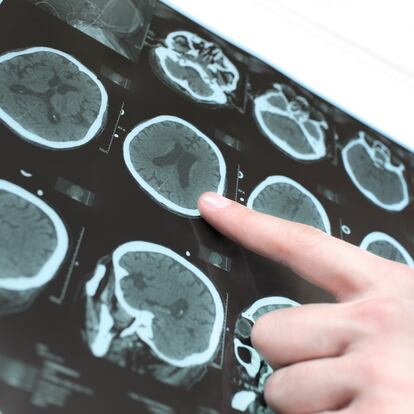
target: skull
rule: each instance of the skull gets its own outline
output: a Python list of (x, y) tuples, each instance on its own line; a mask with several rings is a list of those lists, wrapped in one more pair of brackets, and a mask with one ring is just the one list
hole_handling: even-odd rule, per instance
[(56, 275), (67, 254), (69, 242), (67, 231), (62, 221), (55, 211), (40, 199), (22, 188), (7, 181), (0, 180), (0, 314), (14, 312), (27, 308), (39, 293)]
[(240, 76), (238, 70), (235, 66), (214, 43), (208, 41), (191, 32), (185, 31), (176, 31), (169, 34), (166, 38), (164, 44), (157, 47), (152, 51), (152, 64), (157, 74), (174, 89), (188, 96), (197, 102), (212, 105), (224, 105), (228, 103), (228, 95), (236, 91)]
[(280, 149), (295, 159), (303, 161), (313, 161), (318, 160), (326, 156), (327, 151), (326, 146), (326, 132), (328, 125), (322, 114), (318, 112), (316, 117), (312, 115), (317, 113), (311, 106), (306, 98), (296, 95), (292, 97), (286, 94), (282, 84), (274, 84), (273, 88), (255, 98), (254, 103), (254, 117), (260, 129), (264, 134), (268, 138)]
[(92, 72), (71, 56), (58, 50), (42, 47), (37, 47), (15, 52), (10, 52), (0, 57), (0, 119), (17, 134), (26, 140), (34, 144), (53, 149), (69, 149), (81, 146), (92, 140), (104, 127), (106, 116), (108, 97), (103, 85)]
[(92, 277), (86, 284), (86, 336), (89, 347), (94, 356), (108, 359), (121, 366), (128, 366), (137, 372), (142, 373), (150, 371), (155, 377), (163, 381), (186, 387), (191, 383), (199, 381), (205, 373), (205, 367), (215, 358), (220, 342), (224, 319), (224, 313), (221, 299), (214, 285), (201, 271), (179, 255), (161, 245), (136, 241), (120, 245), (113, 253), (98, 264)]
[(287, 177), (281, 176), (273, 176), (268, 178), (257, 186), (251, 194), (246, 205), (251, 209), (270, 215), (304, 224), (310, 225), (330, 234), (331, 230), (330, 222), (327, 214), (324, 208), (317, 198), (299, 183)]
[(357, 138), (352, 139), (342, 150), (342, 157), (346, 171), (354, 184), (361, 193), (372, 202), (383, 209), (391, 211), (402, 211), (409, 203), (409, 195), (408, 186), (404, 174), (405, 168), (403, 164), (394, 165), (391, 161), (391, 153), (388, 147), (378, 141), (374, 141), (372, 145), (368, 145), (367, 136), (364, 132), (360, 132)]
[(201, 216), (197, 206), (198, 197), (204, 192), (209, 191), (223, 194), (225, 189), (226, 175), (226, 165), (222, 154), (214, 142), (191, 124), (179, 118), (172, 116), (159, 116), (136, 127), (127, 137), (124, 143), (124, 160), (131, 174), (142, 189), (161, 205), (178, 214), (193, 217)]
[(389, 235), (381, 232), (372, 232), (367, 235), (362, 241), (360, 246), (361, 248), (386, 259), (409, 265), (409, 266), (414, 267), (414, 261), (409, 253), (399, 242)]
[(232, 397), (231, 405), (233, 409), (242, 412), (248, 412), (252, 414), (262, 413), (263, 414), (270, 414), (273, 412), (266, 405), (263, 399), (263, 394), (265, 383), (269, 376), (273, 373), (273, 369), (267, 364), (251, 346), (250, 341), (250, 335), (247, 335), (246, 322), (253, 326), (257, 319), (267, 313), (280, 309), (299, 305), (298, 303), (283, 297), (266, 297), (255, 302), (247, 309), (242, 312), (236, 323), (234, 343), (234, 354), (236, 362), (236, 376), (234, 382), (238, 390)]

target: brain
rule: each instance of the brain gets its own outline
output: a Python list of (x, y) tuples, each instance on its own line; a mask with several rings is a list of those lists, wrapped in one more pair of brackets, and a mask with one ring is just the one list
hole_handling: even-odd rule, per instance
[(367, 235), (364, 239), (361, 244), (361, 248), (386, 259), (405, 264), (414, 267), (414, 260), (403, 246), (396, 240), (387, 234), (380, 232), (374, 232)]
[(270, 312), (281, 309), (300, 305), (298, 303), (289, 299), (282, 297), (266, 297), (268, 298), (263, 298), (257, 301), (246, 310), (242, 313), (242, 317), (249, 320), (254, 323), (262, 316)]
[(326, 130), (328, 126), (322, 115), (318, 115), (319, 119), (312, 119), (311, 114), (313, 110), (308, 102), (305, 98), (298, 96), (291, 98), (285, 93), (282, 85), (275, 84), (272, 89), (255, 98), (254, 103), (254, 117), (260, 129), (275, 145), (293, 158), (304, 161), (312, 161), (322, 159), (326, 154)]
[(107, 107), (107, 94), (101, 82), (86, 68), (72, 57), (60, 51), (43, 47), (39, 47), (16, 52), (10, 52), (0, 57), (0, 119), (20, 136), (29, 142), (53, 149), (68, 149), (78, 147), (87, 143), (97, 135), (104, 125)]
[(209, 42), (193, 33), (186, 31), (177, 31), (169, 34), (165, 40), (165, 44), (153, 49), (151, 61), (156, 73), (174, 89), (183, 93), (197, 102), (215, 105), (223, 105), (228, 103), (228, 95), (236, 91), (239, 79), (239, 72), (233, 64), (214, 43)]
[(361, 132), (358, 138), (350, 141), (342, 150), (342, 156), (345, 168), (352, 181), (359, 190), (371, 201), (377, 205), (387, 210), (394, 211), (401, 211), (408, 205), (409, 201), (408, 187), (404, 177), (404, 172), (405, 168), (403, 164), (396, 166), (391, 163), (391, 155), (388, 148), (378, 141), (374, 141), (371, 147), (367, 142), (365, 134)]
[(313, 226), (330, 234), (331, 229), (329, 219), (323, 207), (316, 197), (298, 183), (288, 177), (278, 176), (274, 176), (268, 178), (260, 184), (252, 193), (248, 200), (247, 206), (252, 209), (260, 212), (296, 222)]
[(68, 237), (67, 232), (62, 221), (54, 211), (41, 200), (25, 190), (9, 182), (0, 180), (0, 312), (9, 307), (13, 307), (13, 300), (19, 298), (15, 302), (20, 306), (28, 305), (36, 294), (38, 290), (48, 283), (56, 274), (66, 255), (68, 247)]
[[(224, 312), (221, 299), (213, 284), (202, 272), (180, 256), (165, 247), (145, 242), (131, 242), (121, 246), (115, 250), (112, 257), (114, 278), (114, 286), (113, 293), (103, 300), (106, 305), (115, 302), (132, 321), (126, 326), (119, 322), (119, 316), (110, 310), (106, 317), (100, 320), (90, 344), (95, 356), (104, 356), (110, 351), (112, 339), (116, 336), (126, 338), (134, 335), (148, 345), (158, 358), (174, 366), (185, 367), (204, 364), (211, 360), (218, 348), (222, 329)], [(104, 349), (95, 342), (105, 340), (109, 334), (111, 340), (106, 342)], [(95, 283), (92, 278), (86, 291), (93, 297), (97, 290), (90, 291), (90, 285)], [(123, 329), (121, 333), (115, 333), (113, 327), (122, 325)], [(112, 323), (107, 324), (108, 318), (112, 318)], [(100, 350), (99, 355), (95, 350)]]
[(129, 170), (139, 185), (152, 197), (163, 206), (177, 213), (189, 216), (199, 216), (200, 214), (197, 208), (197, 201), (202, 192), (211, 191), (223, 194), (225, 189), (226, 167), (224, 159), (220, 151), (212, 141), (193, 126), (179, 118), (168, 116), (161, 116), (138, 126), (129, 134), (124, 144), (124, 159)]

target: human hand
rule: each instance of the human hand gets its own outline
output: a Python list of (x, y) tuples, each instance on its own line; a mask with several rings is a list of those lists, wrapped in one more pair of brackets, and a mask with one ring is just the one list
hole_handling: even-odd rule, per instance
[(199, 199), (199, 208), (203, 217), (220, 232), (252, 251), (287, 265), (299, 275), (335, 295), (339, 303), (306, 305), (274, 311), (263, 316), (255, 323), (252, 333), (252, 342), (260, 354), (277, 371), (266, 381), (265, 400), (271, 408), (282, 414), (309, 414), (314, 413), (363, 414), (410, 414), (414, 413), (414, 270), (407, 266), (386, 260), (308, 226), (290, 222), (256, 212), (213, 193), (205, 193)]

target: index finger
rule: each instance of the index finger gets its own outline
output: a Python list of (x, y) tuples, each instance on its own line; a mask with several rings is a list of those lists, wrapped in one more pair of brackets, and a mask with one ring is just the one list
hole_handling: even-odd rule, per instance
[(366, 292), (379, 284), (396, 283), (389, 280), (391, 275), (399, 265), (371, 254), (357, 247), (328, 235), (312, 227), (288, 221), (253, 211), (239, 204), (214, 193), (204, 193), (199, 200), (199, 209), (203, 217), (207, 221), (220, 232), (252, 251), (285, 264), (301, 276), (333, 294), (340, 300), (346, 300), (356, 295)]

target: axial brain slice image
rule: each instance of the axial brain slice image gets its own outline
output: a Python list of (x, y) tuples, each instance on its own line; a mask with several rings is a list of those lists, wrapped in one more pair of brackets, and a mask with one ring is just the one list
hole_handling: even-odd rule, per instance
[(396, 240), (392, 237), (387, 234), (380, 232), (372, 232), (365, 237), (361, 243), (360, 247), (370, 252), (386, 259), (405, 264), (414, 267), (414, 260), (405, 248)]
[(224, 159), (219, 149), (211, 140), (192, 125), (182, 119), (170, 116), (161, 116), (141, 124), (129, 134), (124, 144), (124, 160), (130, 172), (142, 189), (163, 206), (179, 214), (196, 217), (200, 215), (197, 206), (197, 200), (203, 192), (210, 191), (223, 194), (225, 189), (226, 167)]
[(256, 187), (249, 198), (247, 204), (248, 207), (254, 210), (288, 220), (313, 226), (330, 234), (331, 230), (330, 222), (325, 210), (317, 198), (301, 185), (295, 181), (287, 177), (281, 176), (273, 176), (268, 178)]
[(41, 200), (24, 189), (4, 180), (0, 180), (0, 313), (7, 313), (20, 310), (30, 305), (41, 289), (54, 278), (66, 255), (68, 248), (68, 235), (64, 224), (54, 210)]
[(360, 192), (372, 202), (384, 209), (391, 211), (402, 211), (409, 203), (409, 196), (408, 187), (404, 175), (405, 168), (403, 164), (395, 165), (391, 162), (391, 153), (388, 147), (375, 139), (371, 146), (367, 141), (365, 133), (360, 132), (358, 137), (350, 141), (342, 150), (342, 156), (346, 172)]
[(310, 116), (314, 111), (307, 99), (297, 95), (292, 97), (285, 93), (283, 85), (278, 84), (274, 84), (273, 88), (255, 98), (254, 103), (254, 117), (260, 129), (264, 134), (268, 138), (280, 149), (295, 159), (303, 161), (316, 161), (326, 156), (326, 132), (328, 125), (322, 114), (318, 112), (318, 116)]
[(127, 353), (139, 348), (141, 340), (148, 346), (154, 356), (170, 365), (182, 368), (206, 364), (215, 356), (220, 340), (223, 323), (224, 313), (222, 302), (216, 289), (209, 279), (197, 268), (176, 253), (162, 246), (145, 242), (131, 242), (118, 247), (112, 255), (112, 268), (108, 270), (103, 264), (98, 265), (95, 273), (86, 285), (88, 342), (91, 350), (96, 357), (105, 357), (117, 351), (121, 355), (116, 362), (123, 365), (119, 359), (128, 358)]
[(74, 58), (58, 50), (42, 47), (38, 47), (9, 53), (0, 57), (0, 120), (24, 139), (32, 143), (51, 149), (69, 149), (81, 146), (92, 140), (104, 126), (106, 114), (108, 97), (102, 84), (95, 75)]
[(165, 40), (164, 44), (153, 49), (151, 62), (157, 74), (173, 88), (185, 94), (197, 102), (214, 105), (224, 105), (228, 103), (229, 95), (236, 91), (240, 76), (237, 68), (224, 54), (222, 50), (213, 43), (206, 40), (193, 33), (186, 31), (177, 31), (169, 34)]

